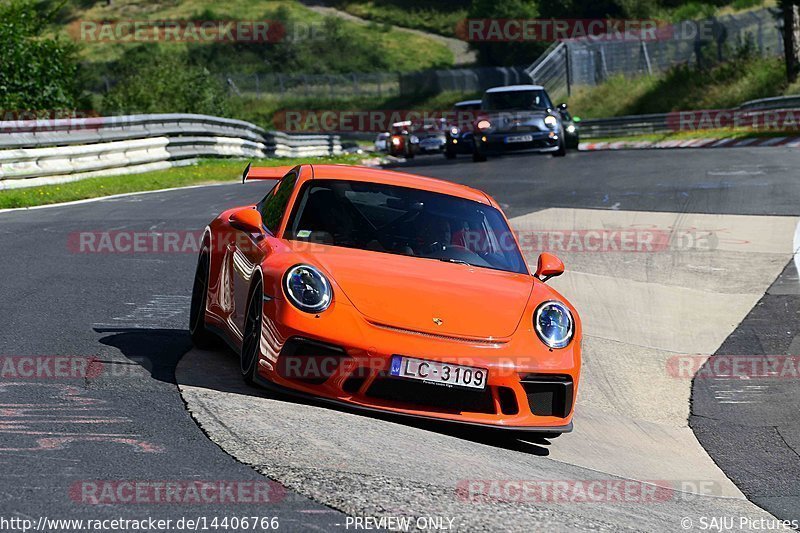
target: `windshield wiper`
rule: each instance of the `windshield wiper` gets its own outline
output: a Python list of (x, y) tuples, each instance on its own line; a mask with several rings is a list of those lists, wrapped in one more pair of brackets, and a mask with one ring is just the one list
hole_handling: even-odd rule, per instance
[(460, 264), (470, 266), (474, 266), (472, 264), (462, 260), (451, 258), (439, 258), (439, 261)]

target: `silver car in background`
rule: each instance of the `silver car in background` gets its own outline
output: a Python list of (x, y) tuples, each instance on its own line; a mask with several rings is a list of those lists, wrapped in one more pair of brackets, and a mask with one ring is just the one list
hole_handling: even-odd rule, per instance
[(491, 88), (485, 92), (482, 100), (481, 111), (475, 122), (473, 130), (473, 160), (477, 162), (485, 161), (488, 154), (499, 154), (512, 151), (536, 151), (550, 153), (554, 156), (563, 156), (567, 153), (564, 126), (558, 110), (551, 101), (545, 89), (538, 85), (515, 85)]

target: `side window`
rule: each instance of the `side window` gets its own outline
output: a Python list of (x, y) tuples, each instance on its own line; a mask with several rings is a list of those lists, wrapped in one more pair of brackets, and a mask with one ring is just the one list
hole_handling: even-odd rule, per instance
[(285, 176), (261, 202), (258, 207), (263, 223), (273, 234), (277, 230), (295, 186), (298, 176), (296, 172), (293, 172)]

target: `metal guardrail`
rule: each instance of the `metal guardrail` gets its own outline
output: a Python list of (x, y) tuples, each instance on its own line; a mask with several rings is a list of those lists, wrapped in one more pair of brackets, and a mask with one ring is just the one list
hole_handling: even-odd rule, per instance
[(597, 119), (585, 119), (580, 122), (580, 136), (587, 139), (596, 138), (615, 137), (648, 134), (666, 133), (670, 131), (667, 122), (668, 114), (637, 115)]
[(597, 85), (618, 74), (627, 78), (663, 72), (677, 65), (704, 65), (729, 59), (745, 49), (762, 57), (772, 57), (780, 55), (783, 49), (782, 33), (773, 7), (750, 11), (700, 20), (683, 21), (660, 28), (654, 38), (643, 38), (608, 39), (588, 37), (565, 40), (548, 48), (528, 69), (535, 83), (545, 86), (552, 95), (570, 94), (573, 87)]
[(195, 162), (198, 158), (225, 157), (259, 158), (280, 157), (309, 157), (341, 154), (341, 139), (334, 135), (292, 135), (281, 132), (269, 132), (249, 122), (203, 115), (183, 114), (162, 114), (50, 120), (0, 121), (0, 190), (61, 183), (102, 175), (137, 173)]
[(244, 74), (228, 73), (224, 77), (230, 91), (240, 96), (249, 96), (258, 98), (279, 95), (289, 95), (310, 98), (338, 98), (352, 96), (390, 97), (399, 95), (400, 74), (396, 72), (377, 72), (374, 73), (324, 74), (283, 74), (279, 73), (261, 74)]
[(788, 96), (773, 97), (753, 100), (745, 102), (736, 107), (737, 109), (752, 110), (768, 110), (781, 109), (800, 108), (800, 95), (790, 95)]
[(568, 57), (567, 45), (563, 42), (554, 42), (535, 62), (526, 69), (526, 71), (534, 82), (545, 87), (552, 99), (557, 100), (569, 96), (571, 84), (568, 78), (569, 74), (569, 69), (565, 68)]
[[(667, 133), (673, 130), (668, 121), (671, 113), (663, 113), (659, 114), (635, 115), (597, 119), (586, 119), (580, 122), (580, 134), (582, 138), (598, 138)], [(748, 101), (737, 106), (734, 110), (755, 112), (762, 111), (788, 109), (800, 109), (800, 95), (792, 95), (788, 96), (774, 97)]]

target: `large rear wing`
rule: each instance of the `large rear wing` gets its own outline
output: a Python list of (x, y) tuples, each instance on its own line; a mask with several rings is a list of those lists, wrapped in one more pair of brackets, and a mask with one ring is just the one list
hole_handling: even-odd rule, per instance
[(291, 170), (296, 167), (292, 166), (262, 167), (252, 167), (249, 162), (242, 175), (242, 184), (248, 181), (261, 180), (280, 180)]

